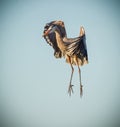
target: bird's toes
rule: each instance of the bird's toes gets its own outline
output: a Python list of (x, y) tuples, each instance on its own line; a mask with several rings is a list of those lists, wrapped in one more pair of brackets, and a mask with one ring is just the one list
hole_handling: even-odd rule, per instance
[(74, 92), (72, 87), (75, 86), (70, 84), (68, 90), (69, 95), (71, 96), (71, 93), (75, 93)]

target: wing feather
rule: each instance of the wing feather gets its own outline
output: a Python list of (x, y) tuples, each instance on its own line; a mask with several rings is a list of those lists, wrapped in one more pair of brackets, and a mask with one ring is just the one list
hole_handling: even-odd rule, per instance
[[(71, 56), (75, 54), (76, 55), (78, 55), (76, 56), (82, 60), (80, 61), (83, 61), (85, 57), (88, 62), (87, 48), (86, 44), (86, 40), (85, 33), (84, 35), (76, 38), (71, 39), (64, 39), (65, 41), (64, 42), (66, 46), (66, 50), (67, 54)], [(70, 43), (69, 41), (70, 40)]]
[[(44, 36), (45, 39), (48, 44), (53, 47), (54, 51), (54, 56), (57, 58), (61, 58), (62, 57), (62, 53), (57, 45), (56, 37), (54, 32), (50, 33), (46, 36)], [(53, 22), (48, 23), (45, 25), (43, 33), (45, 33), (51, 25), (54, 25), (52, 24), (56, 21), (51, 21)]]

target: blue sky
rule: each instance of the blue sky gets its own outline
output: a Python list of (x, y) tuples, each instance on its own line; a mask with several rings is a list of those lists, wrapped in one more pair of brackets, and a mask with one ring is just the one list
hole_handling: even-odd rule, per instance
[[(99, 1), (95, 0), (91, 1), (87, 0), (84, 1), (80, 0), (68, 1), (60, 0), (62, 1), (53, 0), (55, 1), (37, 0), (33, 1), (23, 0), (12, 0), (10, 1), (5, 1), (0, 3), (0, 62), (0, 103), (0, 117), (1, 125), (5, 127), (14, 127), (39, 127), (78, 127), (82, 126), (83, 127), (118, 127), (120, 124), (119, 120), (120, 116), (120, 105), (119, 96), (120, 82), (119, 75), (120, 71), (119, 67), (120, 61), (120, 53), (119, 49), (120, 45), (119, 41), (120, 33), (120, 5), (119, 1), (108, 1), (101, 0)], [(81, 66), (83, 89), (84, 94), (81, 100), (79, 93), (79, 80), (77, 67), (75, 67), (75, 72), (73, 77), (74, 93), (70, 98), (67, 92), (71, 70), (70, 65), (66, 63), (64, 58), (60, 59), (55, 59), (53, 55), (53, 49), (45, 41), (42, 36), (44, 25), (53, 20), (62, 20), (64, 21), (68, 37), (75, 37), (79, 34), (80, 26), (84, 26), (86, 33), (87, 46), (88, 50), (89, 64), (82, 67)]]

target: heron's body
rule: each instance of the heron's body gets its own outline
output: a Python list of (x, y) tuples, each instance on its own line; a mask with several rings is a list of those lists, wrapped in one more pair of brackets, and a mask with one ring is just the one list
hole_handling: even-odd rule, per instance
[(58, 31), (55, 31), (56, 38), (57, 44), (63, 55), (65, 54), (66, 48), (66, 47), (61, 36)]
[(81, 78), (81, 74), (79, 66), (81, 66), (87, 63), (88, 63), (87, 49), (86, 44), (85, 32), (83, 27), (81, 27), (80, 34), (78, 37), (74, 38), (67, 38), (66, 31), (64, 25), (65, 24), (61, 21), (53, 21), (45, 26), (44, 35), (44, 37), (49, 44), (52, 45), (55, 51), (54, 55), (58, 58), (65, 57), (67, 63), (69, 63), (71, 65), (72, 71), (71, 75), (69, 88), (68, 91), (71, 96), (71, 92), (73, 92), (72, 85), (71, 85), (74, 69), (72, 65), (76, 65), (78, 66), (80, 82), (80, 86), (81, 96), (82, 94), (82, 89)]

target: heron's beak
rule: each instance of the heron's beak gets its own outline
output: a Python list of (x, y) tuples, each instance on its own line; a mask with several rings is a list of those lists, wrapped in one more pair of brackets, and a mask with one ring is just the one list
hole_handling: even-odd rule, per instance
[(42, 36), (43, 37), (48, 35), (51, 30), (52, 29), (49, 29), (46, 31), (45, 32)]

